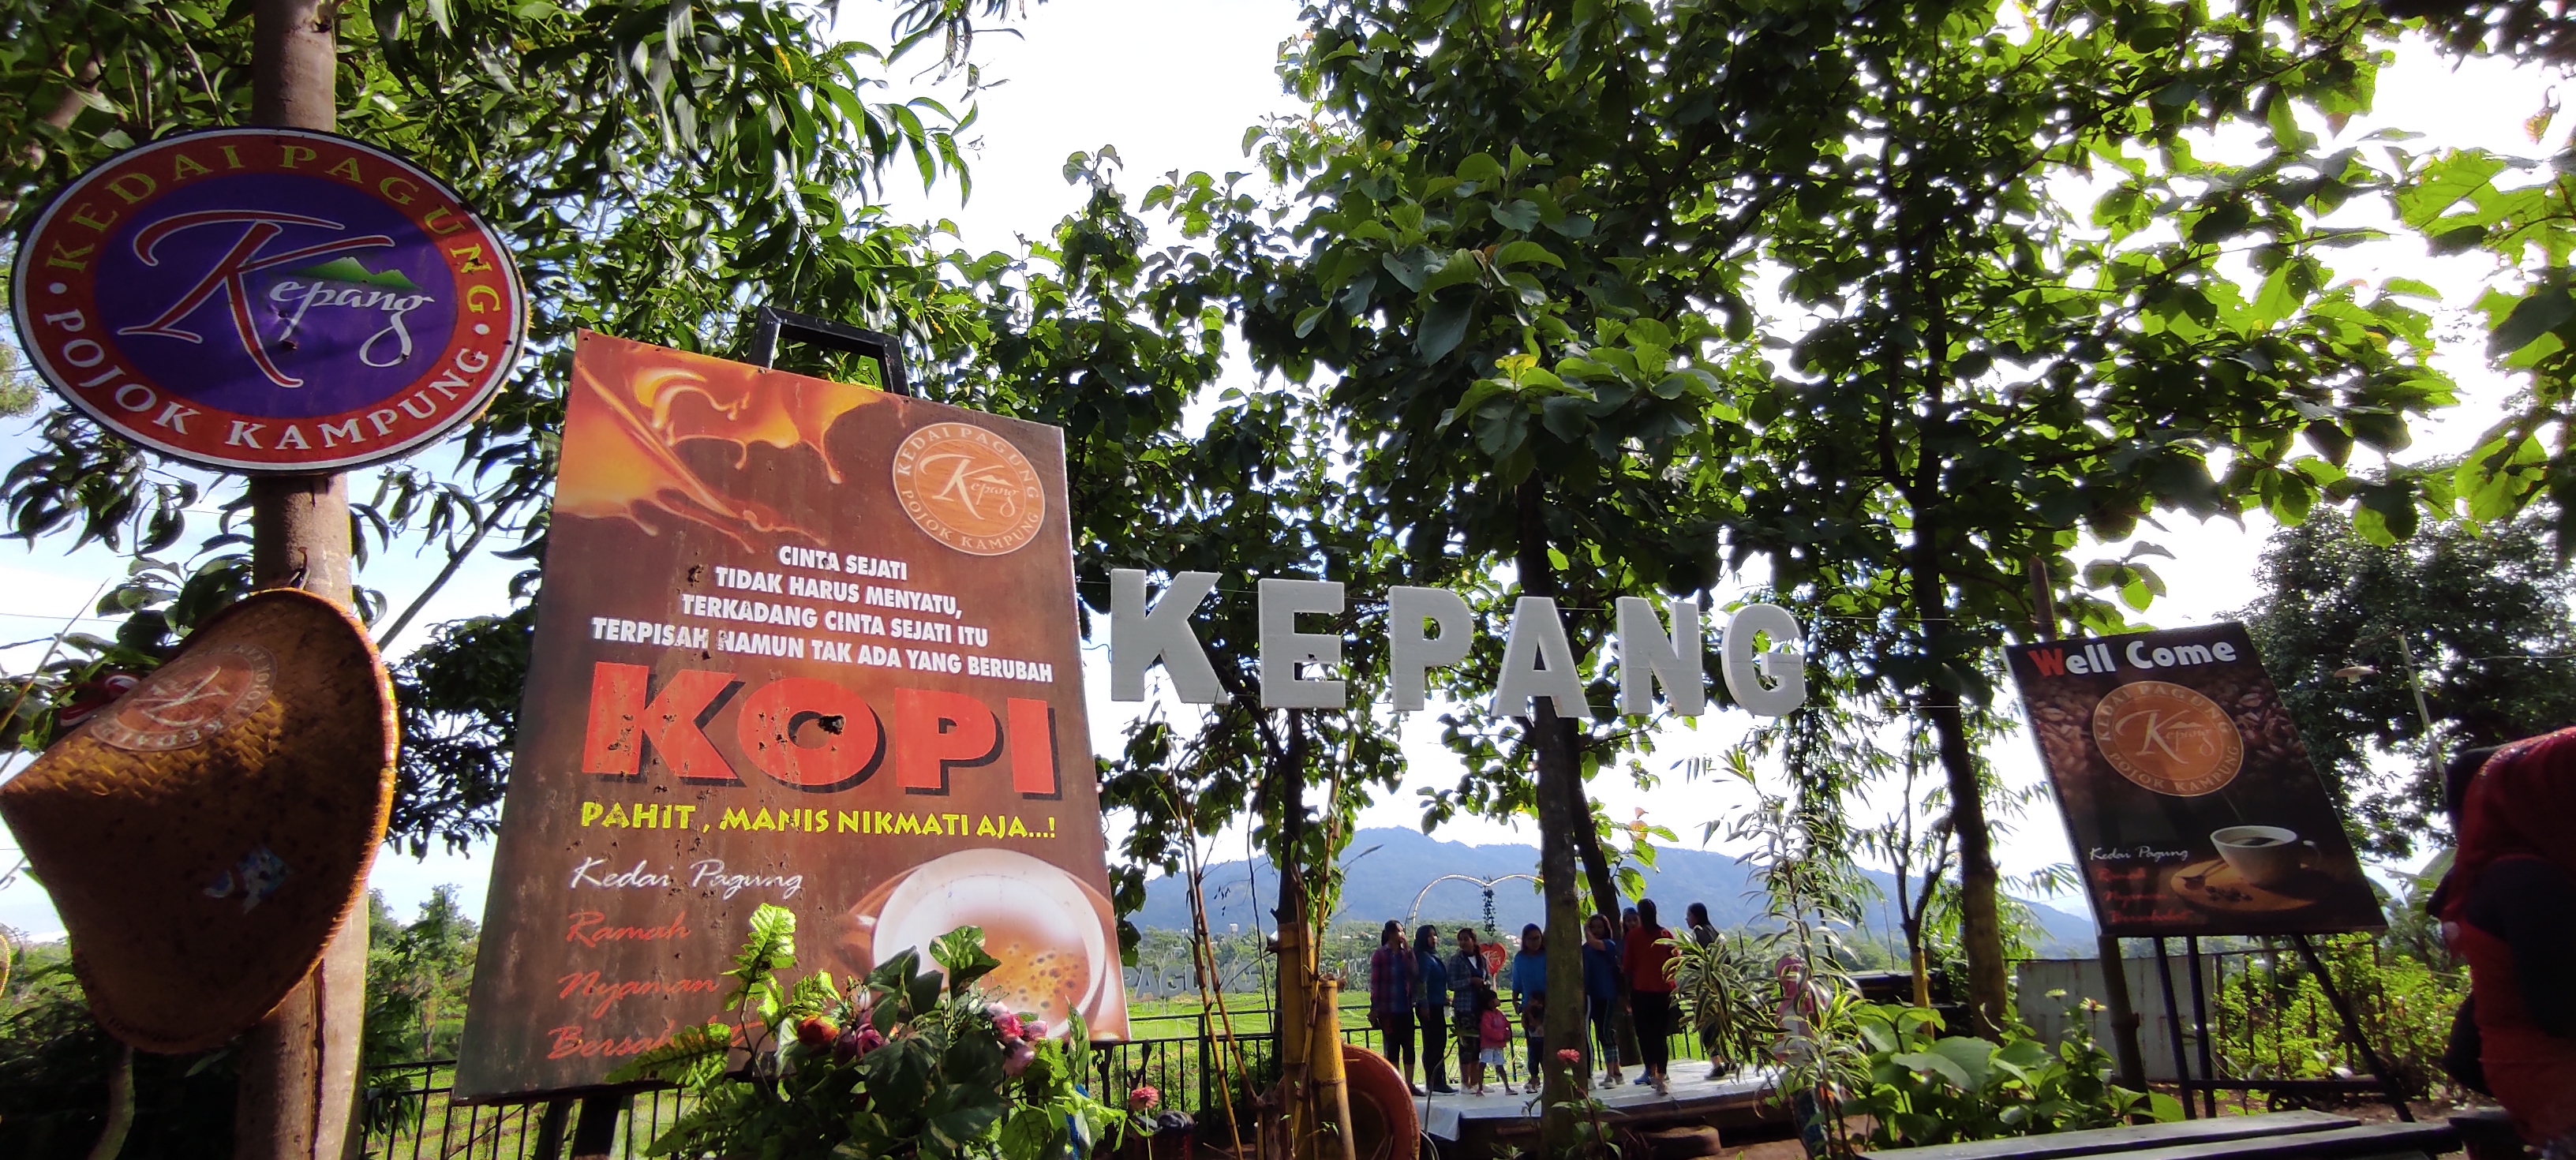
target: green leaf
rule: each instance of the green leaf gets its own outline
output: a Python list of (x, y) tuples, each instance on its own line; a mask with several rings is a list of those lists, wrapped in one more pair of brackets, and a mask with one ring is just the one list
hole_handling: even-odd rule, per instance
[(1492, 260), (1496, 268), (1505, 268), (1527, 262), (1535, 262), (1563, 269), (1564, 261), (1544, 246), (1532, 240), (1516, 240), (1499, 247)]
[(1892, 1057), (1893, 1062), (1920, 1074), (1941, 1079), (1961, 1091), (1975, 1091), (1976, 1087), (1966, 1070), (1946, 1053), (1927, 1052), (1899, 1053)]
[(984, 949), (984, 931), (969, 924), (937, 937), (932, 943), (932, 956), (947, 972), (949, 993), (953, 996), (960, 995), (978, 980), (999, 967), (1001, 963)]
[(1474, 302), (1472, 295), (1454, 295), (1448, 298), (1436, 300), (1421, 322), (1416, 344), (1417, 353), (1427, 362), (1436, 362), (1454, 350), (1462, 340), (1472, 316)]
[(1477, 152), (1462, 160), (1454, 170), (1454, 175), (1461, 181), (1484, 183), (1504, 178), (1505, 174), (1503, 166), (1488, 153)]
[(1539, 208), (1531, 201), (1524, 199), (1516, 199), (1496, 206), (1492, 213), (1497, 222), (1513, 230), (1526, 231), (1537, 225), (1540, 218)]
[(2544, 285), (2523, 298), (2491, 333), (2488, 348), (2489, 356), (2500, 358), (2520, 349), (2544, 334), (2555, 330), (2576, 315), (2576, 299), (2562, 286)]

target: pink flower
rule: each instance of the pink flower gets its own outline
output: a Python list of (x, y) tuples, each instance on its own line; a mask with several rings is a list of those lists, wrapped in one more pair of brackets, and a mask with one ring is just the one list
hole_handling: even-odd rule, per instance
[(1007, 1077), (1016, 1078), (1023, 1074), (1036, 1057), (1036, 1050), (1033, 1044), (1024, 1040), (1013, 1043), (1006, 1054), (1003, 1063), (1003, 1071)]
[(1579, 1066), (1581, 1061), (1581, 1053), (1575, 1049), (1562, 1049), (1555, 1052), (1556, 1059), (1562, 1064), (1568, 1066)]
[(885, 1037), (871, 1025), (863, 1023), (844, 1031), (834, 1043), (834, 1055), (844, 1062), (855, 1060), (884, 1045)]
[(1050, 1026), (1043, 1019), (1029, 1019), (1022, 1022), (1024, 1037), (1032, 1041), (1047, 1039), (1050, 1033)]
[(984, 1011), (993, 1024), (998, 1034), (1006, 1040), (1016, 1040), (1026, 1037), (1025, 1028), (1020, 1018), (1000, 1002), (986, 1004)]
[(1151, 1085), (1138, 1085), (1129, 1094), (1130, 1107), (1137, 1109), (1149, 1109), (1157, 1105), (1160, 1100), (1159, 1090)]

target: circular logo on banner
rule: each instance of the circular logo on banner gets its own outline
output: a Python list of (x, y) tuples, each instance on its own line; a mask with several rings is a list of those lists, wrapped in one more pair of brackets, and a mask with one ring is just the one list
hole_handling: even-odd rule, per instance
[(337, 135), (283, 128), (228, 128), (176, 135), (118, 154), (56, 193), (27, 234), (13, 269), (14, 320), (32, 365), (63, 397), (111, 431), (173, 457), (225, 471), (284, 472), (350, 468), (409, 455), (478, 413), (514, 367), (527, 311), (514, 260), (501, 242), (443, 183), (396, 156)]
[(1003, 436), (972, 424), (942, 421), (912, 432), (899, 446), (893, 460), (893, 485), (907, 515), (926, 533), (955, 550), (989, 557), (1013, 552), (1035, 538), (1044, 514), (1044, 496), (1038, 475), (1026, 457)]
[(123, 698), (91, 728), (94, 736), (104, 743), (132, 751), (157, 752), (191, 747), (217, 735), (255, 713), (269, 699), (274, 683), (274, 657), (255, 645), (230, 644), (190, 653), (153, 674), (139, 689)]
[(2243, 764), (2243, 742), (2239, 730), (2221, 707), (2199, 692), (2179, 685), (2158, 681), (2138, 681), (2111, 690), (2093, 712), (2093, 737), (2107, 760), (2125, 778), (2145, 789), (2172, 796), (2197, 796), (2220, 790), (2234, 779)]

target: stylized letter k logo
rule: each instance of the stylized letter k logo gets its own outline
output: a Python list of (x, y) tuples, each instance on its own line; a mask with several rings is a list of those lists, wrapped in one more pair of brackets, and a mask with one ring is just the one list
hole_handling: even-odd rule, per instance
[(296, 214), (250, 210), (214, 210), (175, 215), (140, 230), (132, 241), (135, 254), (146, 266), (157, 266), (156, 246), (171, 234), (198, 226), (227, 223), (248, 225), (228, 252), (171, 306), (151, 322), (119, 329), (119, 334), (160, 336), (201, 344), (203, 336), (175, 325), (219, 292), (227, 298), (230, 315), (243, 348), (272, 381), (283, 387), (300, 387), (303, 381), (286, 375), (273, 360), (256, 327), (247, 276), (258, 271), (346, 250), (390, 246), (394, 241), (386, 235), (364, 235), (264, 256), (259, 252), (290, 224), (338, 230), (347, 228), (342, 223)]

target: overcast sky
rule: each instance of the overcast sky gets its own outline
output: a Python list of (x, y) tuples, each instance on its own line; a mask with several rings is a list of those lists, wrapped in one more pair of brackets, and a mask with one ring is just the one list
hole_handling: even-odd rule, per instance
[[(1132, 201), (1166, 171), (1248, 169), (1240, 147), (1246, 126), (1296, 107), (1279, 89), (1273, 61), (1280, 41), (1298, 33), (1297, 4), (1283, 0), (1138, 0), (1116, 3), (1059, 0), (1030, 7), (1013, 36), (987, 33), (974, 46), (986, 80), (1005, 82), (980, 92), (973, 199), (961, 205), (952, 186), (930, 193), (900, 181), (889, 200), (898, 217), (953, 220), (968, 249), (1016, 251), (1080, 203), (1061, 175), (1068, 154), (1112, 146), (1125, 163), (1121, 183)], [(2429, 52), (2409, 47), (2379, 81), (2380, 118), (2347, 125), (2345, 139), (2396, 122), (2426, 134), (2416, 148), (2474, 146), (2533, 155), (2522, 125), (2547, 99), (2550, 77), (2483, 63), (2455, 69)], [(2386, 242), (2345, 254), (2337, 273), (2374, 282), (2399, 274), (2431, 281), (2445, 292), (2443, 331), (2460, 338), (2443, 364), (2463, 387), (2463, 405), (2418, 428), (2408, 458), (2460, 453), (2495, 418), (2513, 388), (2479, 363), (2478, 328), (2462, 311), (2486, 271), (2479, 258), (2429, 259), (2418, 245)], [(24, 671), (41, 657), (44, 646), (126, 563), (102, 548), (67, 554), (56, 542), (0, 547), (0, 648), (7, 670)], [(2160, 564), (2173, 593), (2148, 614), (2158, 626), (2206, 623), (2253, 600), (2252, 570), (2271, 525), (2258, 515), (2244, 524), (2177, 521), (2143, 535), (2181, 558)], [(1743, 803), (1740, 792), (1675, 777), (1649, 794), (1606, 777), (1592, 788), (1616, 818), (1642, 815), (1696, 843), (1703, 823), (1724, 818)], [(481, 913), (488, 849), (462, 856), (380, 857), (373, 881), (406, 916), (439, 883), (457, 883), (470, 913)], [(1414, 772), (1406, 790), (1370, 808), (1364, 824), (1414, 826), (1420, 821), (1415, 787), (1453, 784), (1458, 767), (1436, 743), (1436, 714), (1417, 714), (1405, 727)], [(422, 624), (507, 608), (506, 584), (518, 565), (485, 557), (467, 568), (428, 606)], [(2045, 809), (2014, 824), (1998, 851), (2008, 875), (2070, 860), (2060, 822)], [(1748, 719), (1729, 711), (1708, 716), (1696, 730), (1666, 729), (1658, 762), (1670, 768), (1689, 757), (1719, 757), (1739, 739)], [(40, 889), (22, 875), (0, 888), (0, 923), (46, 937), (61, 929)], [(1095, 745), (1112, 750), (1135, 707), (1107, 701), (1105, 655), (1095, 648), (1085, 654)], [(377, 560), (361, 577), (402, 607), (423, 587), (441, 560)], [(1443, 826), (1437, 836), (1479, 842), (1536, 842), (1530, 825), (1462, 819)], [(849, 4), (843, 34), (884, 44), (885, 6)], [(2037, 761), (2026, 743), (2011, 741), (1995, 754), (2008, 778), (2021, 785), (2038, 781)], [(25, 420), (0, 421), (0, 457), (14, 462), (32, 446)], [(1242, 856), (1240, 833), (1211, 850), (1211, 860)], [(927, 88), (938, 81), (907, 68), (895, 83)], [(0, 835), (0, 871), (17, 862), (15, 843)], [(418, 642), (417, 626), (391, 652)]]

